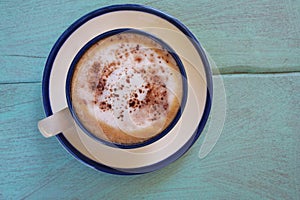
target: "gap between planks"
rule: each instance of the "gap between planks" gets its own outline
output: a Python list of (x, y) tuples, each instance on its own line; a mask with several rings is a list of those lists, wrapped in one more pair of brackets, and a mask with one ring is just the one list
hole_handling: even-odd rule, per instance
[[(254, 73), (250, 72), (243, 72), (225, 73), (215, 73), (214, 72), (213, 77), (221, 76), (220, 75), (225, 77), (226, 76), (230, 76), (232, 77), (237, 76), (235, 77), (244, 76), (264, 76), (282, 76), (291, 75), (300, 76), (300, 71), (290, 71), (288, 72), (258, 72)], [(40, 84), (43, 82), (41, 81), (24, 81), (20, 82), (0, 82), (0, 85), (9, 85), (26, 84)]]

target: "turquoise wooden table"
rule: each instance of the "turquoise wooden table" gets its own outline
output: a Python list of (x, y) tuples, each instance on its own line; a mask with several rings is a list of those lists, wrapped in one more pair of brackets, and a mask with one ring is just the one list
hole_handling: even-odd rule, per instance
[[(198, 153), (207, 131), (207, 126), (197, 142), (182, 158), (162, 169), (148, 174), (133, 176), (118, 176), (96, 171), (82, 164), (65, 151), (55, 138), (47, 139), (43, 138), (37, 128), (37, 122), (44, 117), (41, 95), (41, 79), (47, 57), (54, 43), (64, 30), (77, 19), (85, 14), (101, 7), (124, 2), (120, 1), (40, 1), (1, 1), (0, 2), (1, 19), (0, 24), (0, 164), (0, 199), (300, 199), (300, 21), (300, 1), (271, 0), (261, 1), (228, 1), (222, 0), (215, 2), (206, 0), (196, 1), (180, 0), (127, 2), (143, 4), (154, 7), (179, 19), (193, 32), (216, 63), (223, 79), (227, 102), (225, 124), (218, 142), (212, 151), (203, 159), (199, 158)], [(221, 77), (214, 72), (214, 79)], [(213, 107), (221, 102), (213, 101)]]

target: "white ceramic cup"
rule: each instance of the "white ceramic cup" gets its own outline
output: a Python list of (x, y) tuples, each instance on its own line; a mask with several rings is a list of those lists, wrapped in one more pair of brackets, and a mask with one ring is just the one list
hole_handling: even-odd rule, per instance
[[(140, 30), (129, 28), (121, 28), (108, 31), (97, 36), (91, 40), (78, 52), (73, 61), (69, 69), (65, 84), (66, 86), (65, 92), (66, 92), (67, 107), (42, 120), (38, 122), (38, 127), (43, 136), (48, 137), (54, 136), (72, 127), (77, 125), (81, 130), (89, 136), (98, 141), (109, 146), (113, 147), (129, 149), (130, 148), (136, 148), (148, 145), (162, 138), (175, 126), (181, 115), (185, 106), (188, 92), (186, 73), (183, 65), (179, 57), (176, 53), (170, 46), (160, 39), (146, 32)], [(176, 62), (180, 72), (182, 81), (182, 97), (180, 100), (181, 104), (176, 115), (170, 124), (163, 130), (159, 134), (150, 135), (154, 133), (146, 133), (141, 137), (150, 138), (143, 142), (134, 144), (120, 144), (107, 141), (100, 138), (86, 128), (80, 120), (73, 108), (71, 97), (71, 83), (74, 72), (76, 68), (76, 64), (78, 63), (82, 56), (88, 49), (99, 41), (106, 38), (121, 33), (128, 33), (139, 34), (148, 37), (157, 43), (165, 49), (166, 49)]]

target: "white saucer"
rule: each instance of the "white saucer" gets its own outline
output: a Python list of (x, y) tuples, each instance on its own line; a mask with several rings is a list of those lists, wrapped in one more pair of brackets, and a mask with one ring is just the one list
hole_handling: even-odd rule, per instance
[(136, 174), (150, 172), (161, 168), (176, 160), (184, 154), (198, 138), (207, 120), (210, 111), (212, 92), (212, 81), (211, 74), (208, 62), (204, 52), (199, 43), (189, 30), (177, 20), (159, 11), (145, 6), (127, 4), (111, 6), (99, 9), (84, 16), (78, 20), (67, 29), (58, 40), (51, 51), (45, 67), (43, 81), (43, 94), (44, 108), (47, 116), (68, 106), (67, 105), (65, 91), (65, 82), (68, 70), (74, 57), (83, 46), (92, 39), (100, 34), (113, 29), (124, 28), (131, 28), (138, 29), (151, 34), (161, 39), (174, 49), (177, 54), (180, 58), (185, 68), (188, 81), (188, 93), (186, 105), (178, 122), (168, 134), (159, 140), (144, 147), (132, 149), (121, 149), (108, 146), (94, 140), (82, 132), (79, 128), (73, 127), (57, 136), (62, 145), (73, 155), (79, 160), (91, 167), (103, 171), (115, 174)]

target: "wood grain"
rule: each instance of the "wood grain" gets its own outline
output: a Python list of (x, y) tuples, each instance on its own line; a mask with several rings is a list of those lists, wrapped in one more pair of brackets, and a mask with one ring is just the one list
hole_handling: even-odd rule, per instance
[(299, 104), (300, 94), (300, 73), (280, 75), (223, 75), (227, 99), (227, 111), (225, 125), (221, 136), (216, 146), (208, 156), (201, 160), (197, 156), (204, 136), (180, 159), (163, 169), (152, 173), (136, 176), (121, 176), (111, 175), (95, 171), (85, 166), (66, 153), (54, 138), (46, 139), (41, 136), (36, 127), (37, 121), (43, 117), (42, 106), (40, 98), (41, 83), (15, 84), (0, 84), (0, 131), (1, 135), (0, 146), (1, 165), (0, 182), (0, 199), (144, 199), (255, 199), (300, 199), (300, 165), (299, 161), (300, 153), (300, 138), (299, 134), (300, 126), (297, 120), (300, 116), (300, 108)]
[[(184, 0), (175, 2), (168, 0), (161, 1), (141, 1), (137, 3), (154, 7), (179, 19), (194, 33), (204, 47), (211, 55), (220, 69), (221, 73), (247, 73), (280, 72), (294, 72), (300, 70), (300, 3), (296, 1), (271, 0), (261, 1), (230, 1), (226, 0), (216, 1), (190, 1)], [(15, 82), (35, 82), (40, 81), (43, 68), (50, 50), (62, 32), (77, 19), (86, 14), (101, 7), (113, 4), (124, 3), (120, 0), (114, 1), (61, 1), (57, 0), (51, 1), (32, 0), (28, 1), (1, 1), (0, 11), (2, 20), (0, 22), (0, 36), (1, 40), (0, 51), (0, 73), (8, 76), (1, 76), (0, 83)]]
[(41, 95), (41, 82), (43, 70), (47, 57), (56, 40), (76, 19), (100, 7), (124, 2), (120, 0), (86, 1), (44, 1), (40, 0), (18, 1), (1, 0), (0, 5), (0, 148), (0, 199), (157, 199), (300, 199), (300, 123), (300, 86), (300, 2), (295, 0), (233, 1), (224, 0), (216, 1), (160, 0), (127, 1), (130, 3), (138, 3), (154, 7), (179, 19), (192, 31), (214, 60), (223, 76), (227, 98), (227, 109), (225, 125), (221, 137), (212, 152), (205, 159), (199, 160), (198, 153), (207, 128), (196, 144), (181, 159), (161, 170), (148, 174), (136, 176), (117, 176), (98, 172), (83, 165), (65, 151), (55, 138), (47, 139), (43, 138), (37, 129), (37, 121), (44, 117)]

